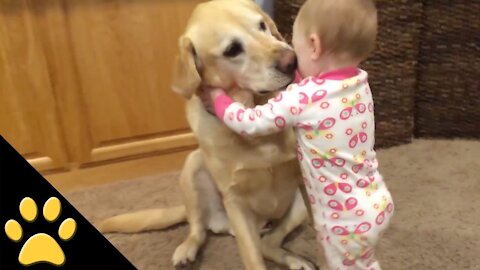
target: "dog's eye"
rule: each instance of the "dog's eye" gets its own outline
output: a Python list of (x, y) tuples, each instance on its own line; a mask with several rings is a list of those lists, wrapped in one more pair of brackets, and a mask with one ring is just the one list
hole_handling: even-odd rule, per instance
[(240, 42), (236, 41), (235, 41), (230, 44), (230, 45), (224, 52), (223, 54), (224, 56), (232, 58), (237, 56), (242, 53), (243, 53), (244, 50), (242, 45)]
[(260, 30), (265, 32), (267, 30), (267, 26), (266, 26), (265, 22), (261, 21), (263, 22), (260, 22), (259, 27)]

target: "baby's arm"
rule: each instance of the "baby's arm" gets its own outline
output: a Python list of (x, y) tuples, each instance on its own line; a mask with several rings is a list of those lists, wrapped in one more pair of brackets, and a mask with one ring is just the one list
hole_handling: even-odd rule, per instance
[(219, 89), (212, 90), (212, 96), (214, 103), (215, 114), (231, 129), (240, 134), (255, 135), (265, 135), (279, 132), (288, 127), (295, 125), (297, 120), (297, 116), (299, 112), (299, 94), (294, 87), (297, 85), (291, 85), (288, 90), (280, 92), (277, 97), (269, 100), (267, 104), (257, 106), (254, 108), (247, 108), (242, 104), (237, 102), (233, 102), (231, 98)]

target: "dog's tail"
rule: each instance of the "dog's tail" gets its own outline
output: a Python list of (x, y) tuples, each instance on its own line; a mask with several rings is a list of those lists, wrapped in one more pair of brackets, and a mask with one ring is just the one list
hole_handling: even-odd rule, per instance
[(135, 233), (145, 231), (157, 230), (164, 229), (169, 227), (186, 221), (186, 209), (184, 205), (180, 206), (162, 209), (149, 209), (131, 213), (124, 214), (112, 217), (102, 221), (96, 226), (100, 232), (105, 233), (113, 232), (128, 233)]

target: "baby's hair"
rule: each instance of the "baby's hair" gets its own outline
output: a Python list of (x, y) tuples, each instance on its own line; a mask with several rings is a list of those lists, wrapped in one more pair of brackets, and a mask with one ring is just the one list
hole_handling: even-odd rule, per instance
[(368, 57), (375, 47), (377, 35), (377, 10), (373, 0), (307, 0), (300, 10), (298, 17), (299, 25), (301, 33), (307, 36), (313, 33), (317, 33), (320, 37), (323, 50), (329, 52), (347, 56), (357, 60), (362, 61)]

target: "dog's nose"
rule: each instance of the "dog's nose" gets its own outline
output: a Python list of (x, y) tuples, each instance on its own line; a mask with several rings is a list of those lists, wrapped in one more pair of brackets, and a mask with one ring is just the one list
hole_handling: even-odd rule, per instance
[(297, 60), (296, 56), (294, 52), (290, 50), (285, 50), (281, 55), (275, 66), (276, 69), (281, 72), (285, 74), (290, 75), (294, 73), (297, 68)]

